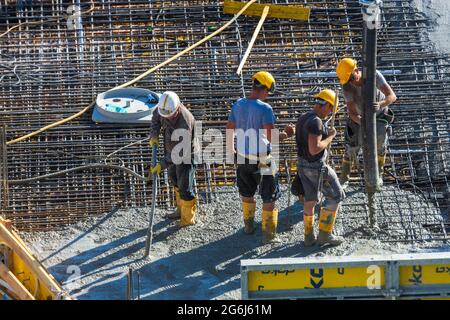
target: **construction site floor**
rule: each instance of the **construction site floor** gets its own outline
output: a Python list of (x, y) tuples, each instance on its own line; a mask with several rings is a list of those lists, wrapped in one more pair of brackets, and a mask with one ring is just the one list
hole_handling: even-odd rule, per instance
[[(165, 219), (166, 210), (157, 210), (154, 241), (150, 259), (143, 259), (149, 208), (113, 211), (105, 215), (91, 218), (61, 231), (22, 233), (24, 239), (62, 285), (77, 299), (125, 299), (127, 290), (127, 274), (129, 266), (140, 273), (140, 299), (240, 299), (240, 260), (252, 258), (364, 255), (377, 254), (431, 252), (450, 252), (450, 245), (442, 241), (397, 242), (396, 239), (403, 239), (409, 235), (401, 233), (402, 226), (405, 233), (417, 230), (425, 240), (428, 232), (420, 226), (420, 217), (436, 214), (439, 218), (437, 209), (417, 202), (422, 200), (417, 195), (390, 187), (385, 187), (382, 193), (384, 203), (389, 203), (389, 195), (396, 199), (395, 205), (378, 204), (380, 218), (389, 211), (388, 219), (395, 222), (395, 211), (400, 218), (399, 229), (380, 220), (381, 231), (374, 232), (367, 228), (365, 218), (359, 218), (358, 205), (364, 195), (358, 187), (347, 189), (347, 197), (336, 224), (336, 232), (347, 239), (342, 245), (334, 248), (304, 248), (303, 241), (302, 205), (291, 198), (290, 217), (292, 230), (286, 230), (288, 195), (286, 186), (282, 186), (284, 193), (277, 205), (280, 211), (278, 229), (280, 243), (261, 245), (260, 204), (258, 200), (257, 229), (255, 235), (245, 235), (242, 230), (242, 221), (239, 196), (235, 188), (230, 187), (219, 189), (214, 202), (200, 206), (199, 223), (191, 227), (179, 229), (174, 221)], [(407, 211), (418, 220), (408, 218)], [(386, 238), (392, 242), (379, 241)], [(418, 224), (414, 230), (414, 220)]]

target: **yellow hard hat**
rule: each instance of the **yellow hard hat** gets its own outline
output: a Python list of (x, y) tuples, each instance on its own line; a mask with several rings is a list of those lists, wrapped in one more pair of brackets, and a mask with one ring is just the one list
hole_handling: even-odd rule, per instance
[(341, 60), (340, 60), (337, 66), (336, 71), (338, 77), (341, 85), (348, 83), (353, 72), (357, 67), (357, 61), (353, 59), (349, 58), (345, 58)]
[(254, 81), (256, 80), (261, 84), (268, 89), (269, 93), (273, 93), (275, 90), (275, 80), (273, 76), (268, 72), (264, 71), (260, 71), (253, 75), (252, 80)]
[[(323, 100), (329, 103), (334, 107), (336, 107), (335, 105), (336, 93), (332, 90), (328, 89), (324, 89), (314, 96), (315, 98)], [(339, 105), (339, 99), (337, 99), (337, 105)]]

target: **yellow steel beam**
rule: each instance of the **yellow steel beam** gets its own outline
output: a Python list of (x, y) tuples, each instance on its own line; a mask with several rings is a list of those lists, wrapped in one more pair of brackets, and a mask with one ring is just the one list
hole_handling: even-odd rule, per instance
[[(268, 16), (268, 18), (272, 18), (289, 19), (295, 20), (308, 21), (311, 13), (311, 9), (295, 5), (286, 5), (264, 4), (252, 4), (243, 14), (247, 16), (262, 16), (265, 7), (269, 5), (270, 9)], [(224, 14), (235, 14), (239, 12), (246, 4), (241, 2), (225, 0), (224, 3)]]

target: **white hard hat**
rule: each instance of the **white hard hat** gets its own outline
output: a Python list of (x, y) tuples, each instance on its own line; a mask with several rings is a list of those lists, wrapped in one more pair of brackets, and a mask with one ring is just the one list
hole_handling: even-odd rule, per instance
[(180, 100), (178, 96), (175, 92), (170, 91), (166, 91), (160, 96), (158, 104), (157, 103), (158, 112), (162, 117), (167, 118), (172, 116), (178, 109), (180, 104)]

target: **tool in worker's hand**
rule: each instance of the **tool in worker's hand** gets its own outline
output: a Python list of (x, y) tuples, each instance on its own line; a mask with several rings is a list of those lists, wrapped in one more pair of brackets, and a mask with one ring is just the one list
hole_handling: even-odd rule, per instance
[[(319, 189), (320, 193), (322, 191), (324, 170), (325, 171), (326, 170), (326, 166), (328, 163), (329, 156), (331, 147), (331, 143), (327, 146), (327, 150), (324, 161), (324, 165), (321, 170), (319, 180)], [(334, 106), (331, 119), (330, 122), (330, 128), (334, 128), (335, 124), (335, 120), (336, 114), (339, 109), (338, 105), (339, 103), (339, 97), (338, 99), (339, 94), (339, 90), (336, 90), (335, 98), (334, 102)], [(323, 200), (324, 196), (322, 192), (321, 195), (319, 203), (319, 207), (322, 207)]]
[[(156, 200), (157, 190), (158, 176), (156, 172), (152, 174), (153, 185), (152, 186), (152, 197), (151, 210), (149, 214), (149, 227), (148, 227), (146, 243), (144, 258), (146, 258), (149, 256), (152, 242), (154, 217), (156, 209)], [(157, 164), (157, 144), (152, 144), (152, 167), (155, 167)]]
[(288, 193), (287, 216), (286, 214), (286, 230), (290, 230), (292, 228), (290, 223), (291, 197), (291, 193), (290, 189), (291, 183), (291, 177), (287, 160), (285, 158), (285, 168), (287, 175)]
[[(336, 113), (338, 112), (339, 108), (338, 103), (339, 105), (339, 97), (338, 99), (339, 94), (339, 90), (334, 91), (336, 92), (335, 98), (333, 111), (331, 119), (330, 128), (335, 128), (335, 123)], [(331, 143), (330, 143), (327, 148), (327, 152), (325, 162), (327, 164), (330, 157)]]
[(133, 274), (133, 268), (130, 267), (128, 271), (127, 278), (127, 300), (134, 300), (134, 291)]
[(137, 284), (138, 286), (137, 291), (138, 289), (137, 298), (139, 300), (141, 300), (141, 290), (140, 277), (140, 273), (141, 272), (137, 271)]

